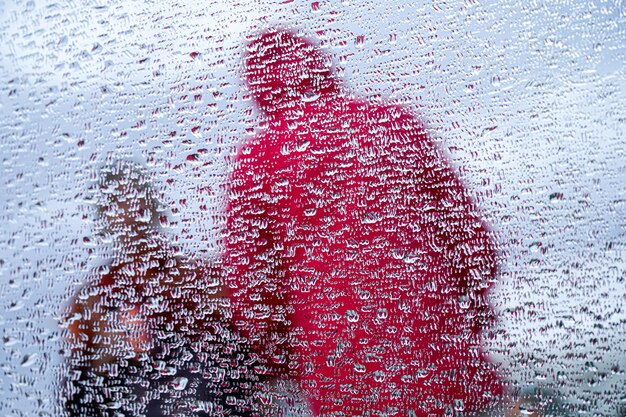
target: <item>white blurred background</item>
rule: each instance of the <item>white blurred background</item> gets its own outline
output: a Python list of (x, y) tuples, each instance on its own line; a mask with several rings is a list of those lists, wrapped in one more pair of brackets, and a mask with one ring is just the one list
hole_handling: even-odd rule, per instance
[(228, 160), (238, 143), (256, 131), (256, 116), (239, 74), (246, 35), (277, 25), (303, 32), (331, 54), (347, 90), (361, 96), (403, 104), (421, 118), (445, 149), (497, 232), (502, 253), (502, 272), (492, 298), (501, 319), (488, 348), (515, 390), (535, 386), (552, 389), (580, 415), (616, 416), (626, 402), (626, 7), (622, 1), (435, 0), (355, 1), (242, 0), (238, 1), (0, 1), (0, 319), (3, 343), (0, 349), (0, 411), (5, 416), (60, 415), (55, 395), (60, 357), (57, 318), (65, 300), (84, 280), (88, 269), (106, 253), (94, 231), (88, 188), (103, 163), (129, 157), (146, 164), (170, 209), (172, 224), (166, 233), (189, 251), (212, 259), (219, 255), (218, 238), (223, 219), (220, 198), (227, 175)]

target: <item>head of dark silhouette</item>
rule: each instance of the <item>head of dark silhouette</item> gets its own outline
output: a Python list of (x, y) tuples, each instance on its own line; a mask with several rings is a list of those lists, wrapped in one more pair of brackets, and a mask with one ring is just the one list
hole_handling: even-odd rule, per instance
[(246, 49), (245, 64), (245, 77), (250, 92), (262, 111), (267, 114), (281, 113), (295, 107), (300, 103), (314, 100), (320, 95), (333, 91), (336, 87), (336, 82), (332, 73), (332, 60), (327, 54), (323, 53), (317, 45), (288, 31), (282, 30), (273, 30), (253, 36)]
[(104, 168), (101, 173), (98, 183), (99, 193), (97, 203), (97, 211), (103, 227), (106, 231), (114, 235), (128, 237), (140, 237), (157, 230), (160, 223), (160, 216), (156, 194), (142, 168), (133, 162), (122, 160)]

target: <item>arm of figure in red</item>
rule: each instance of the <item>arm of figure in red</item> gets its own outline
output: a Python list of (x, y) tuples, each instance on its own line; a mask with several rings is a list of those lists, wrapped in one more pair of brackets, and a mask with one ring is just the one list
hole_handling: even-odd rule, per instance
[(493, 318), (487, 299), (487, 292), (494, 283), (497, 270), (495, 245), (490, 230), (478, 214), (478, 209), (461, 182), (438, 149), (432, 145), (433, 152), (426, 152), (424, 178), (432, 199), (432, 212), (435, 228), (436, 244), (442, 248), (452, 281), (457, 284), (467, 298), (459, 301), (465, 309), (475, 309), (476, 317), (474, 331), (479, 331), (488, 326)]
[[(441, 254), (442, 269), (436, 293), (439, 325), (439, 332), (448, 334), (440, 340), (457, 340), (449, 347), (451, 355), (459, 361), (458, 369), (464, 363), (468, 369), (471, 380), (465, 381), (466, 387), (460, 385), (452, 390), (474, 391), (471, 386), (478, 387), (487, 396), (501, 394), (502, 384), (496, 376), (483, 351), (480, 339), (480, 332), (488, 327), (493, 319), (493, 314), (487, 298), (487, 292), (495, 281), (497, 271), (496, 252), (490, 230), (480, 216), (477, 208), (466, 189), (448, 163), (443, 153), (429, 137), (419, 122), (410, 116), (403, 116), (396, 126), (404, 137), (406, 161), (413, 165), (409, 194), (419, 200), (422, 234), (426, 236), (433, 252)], [(482, 402), (476, 394), (472, 404), (465, 404), (469, 407), (481, 406)]]
[(225, 283), (230, 294), (235, 328), (247, 341), (253, 354), (257, 354), (257, 372), (275, 378), (286, 371), (288, 356), (287, 302), (284, 287), (284, 267), (282, 231), (284, 227), (276, 218), (277, 203), (268, 186), (269, 180), (267, 171), (259, 168), (253, 158), (245, 158), (240, 154), (237, 167), (230, 180), (228, 195), (229, 202), (227, 211), (226, 252), (224, 263)]
[(485, 314), (479, 322), (489, 318), (488, 307), (485, 297), (488, 290), (494, 283), (497, 270), (495, 247), (491, 232), (479, 215), (478, 209), (440, 149), (429, 137), (420, 123), (411, 116), (403, 114), (396, 125), (404, 136), (405, 150), (405, 159), (413, 168), (410, 194), (417, 196), (424, 208), (422, 225), (427, 228), (433, 228), (427, 232), (435, 237), (429, 241), (434, 249), (443, 255), (449, 283), (464, 291), (469, 298), (462, 301)]

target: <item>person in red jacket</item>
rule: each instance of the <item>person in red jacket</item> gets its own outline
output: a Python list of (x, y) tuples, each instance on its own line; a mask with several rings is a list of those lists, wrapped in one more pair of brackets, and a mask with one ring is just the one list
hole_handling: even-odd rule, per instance
[(167, 239), (161, 232), (158, 204), (155, 191), (139, 167), (127, 161), (120, 161), (105, 169), (99, 181), (99, 220), (113, 244), (112, 258), (104, 265), (95, 269), (89, 282), (75, 293), (65, 312), (66, 341), (68, 348), (64, 394), (64, 407), (69, 416), (114, 416), (125, 415), (153, 417), (179, 415), (209, 416), (221, 413), (243, 415), (247, 413), (244, 394), (246, 379), (237, 375), (243, 368), (237, 364), (236, 340), (231, 335), (227, 302), (216, 283), (219, 279), (219, 271), (215, 267), (189, 257), (167, 243)]
[(284, 30), (272, 30), (251, 37), (245, 51), (245, 78), (250, 94), (262, 115), (262, 132), (240, 145), (229, 184), (224, 266), (233, 306), (235, 324), (260, 360), (255, 372), (276, 379), (295, 379), (315, 415), (373, 415), (426, 416), (483, 410), (502, 393), (502, 383), (481, 348), (480, 332), (494, 319), (485, 295), (496, 277), (496, 253), (491, 235), (466, 190), (418, 120), (402, 107), (368, 102), (343, 92), (332, 70), (332, 60), (311, 41)]

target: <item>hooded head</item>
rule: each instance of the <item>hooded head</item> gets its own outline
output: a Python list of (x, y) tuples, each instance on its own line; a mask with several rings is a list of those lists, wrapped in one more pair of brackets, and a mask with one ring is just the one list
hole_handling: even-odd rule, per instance
[(245, 76), (250, 92), (262, 111), (269, 115), (283, 112), (295, 107), (300, 103), (314, 100), (319, 96), (336, 90), (337, 86), (332, 70), (332, 59), (310, 41), (283, 30), (272, 30), (253, 37), (247, 46), (245, 60)]

